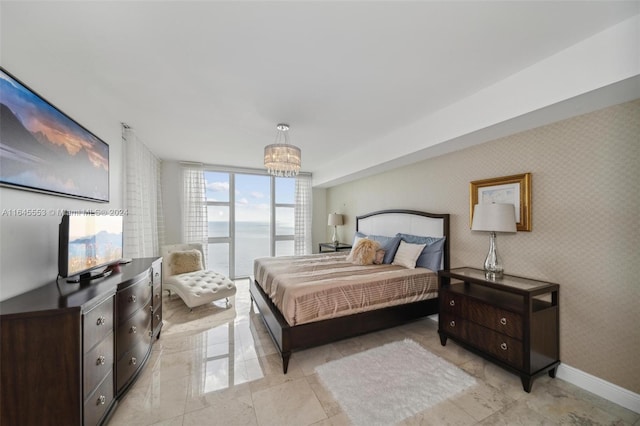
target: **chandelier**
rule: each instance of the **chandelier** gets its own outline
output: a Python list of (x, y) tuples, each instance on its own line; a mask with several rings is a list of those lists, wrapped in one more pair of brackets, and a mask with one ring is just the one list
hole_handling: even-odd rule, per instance
[(275, 143), (265, 147), (264, 152), (264, 164), (267, 169), (269, 174), (280, 177), (292, 177), (297, 175), (301, 166), (301, 152), (300, 148), (290, 144), (288, 135), (289, 125), (285, 124), (276, 125), (277, 131)]

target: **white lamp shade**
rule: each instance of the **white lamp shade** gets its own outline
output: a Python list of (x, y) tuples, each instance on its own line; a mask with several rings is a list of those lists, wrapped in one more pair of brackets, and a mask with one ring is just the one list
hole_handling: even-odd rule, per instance
[(343, 225), (343, 217), (341, 214), (333, 213), (328, 215), (328, 225), (331, 226), (339, 226)]
[(474, 214), (471, 229), (475, 231), (508, 232), (516, 232), (515, 208), (513, 204), (491, 203), (493, 204), (476, 204), (474, 207)]

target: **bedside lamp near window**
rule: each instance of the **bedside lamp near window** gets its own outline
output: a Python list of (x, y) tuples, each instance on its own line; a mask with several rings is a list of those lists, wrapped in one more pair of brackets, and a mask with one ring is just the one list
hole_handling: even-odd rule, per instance
[(343, 224), (343, 215), (335, 213), (331, 214), (329, 214), (328, 219), (328, 225), (334, 227), (332, 241), (336, 247), (339, 243), (337, 232), (337, 226), (342, 226)]
[(496, 232), (508, 232), (512, 233), (516, 232), (515, 207), (511, 204), (505, 204), (495, 203), (493, 204), (476, 204), (474, 207), (474, 212), (471, 230), (476, 231), (486, 231), (490, 232), (490, 248), (484, 263), (484, 268), (487, 278), (498, 278), (503, 274), (504, 268), (496, 247)]

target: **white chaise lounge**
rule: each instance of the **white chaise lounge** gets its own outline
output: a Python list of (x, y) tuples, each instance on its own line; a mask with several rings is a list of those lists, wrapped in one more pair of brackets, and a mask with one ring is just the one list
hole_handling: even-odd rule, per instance
[(163, 268), (163, 289), (177, 294), (190, 309), (218, 300), (225, 299), (227, 307), (229, 307), (229, 298), (236, 293), (236, 287), (234, 282), (224, 275), (206, 268), (206, 261), (201, 244), (175, 244), (162, 246)]

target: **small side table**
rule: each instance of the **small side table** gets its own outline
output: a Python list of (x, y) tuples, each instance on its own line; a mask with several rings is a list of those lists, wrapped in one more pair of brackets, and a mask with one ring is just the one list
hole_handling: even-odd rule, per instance
[(439, 333), (442, 346), (451, 338), (465, 347), (504, 368), (520, 376), (524, 391), (530, 392), (534, 378), (546, 372), (553, 378), (560, 363), (559, 354), (559, 284), (504, 274), (501, 278), (488, 278), (483, 270), (465, 267), (439, 271)]
[(351, 244), (342, 243), (338, 243), (337, 245), (331, 242), (332, 243), (319, 243), (319, 253), (328, 252), (335, 252), (351, 250), (352, 246)]

